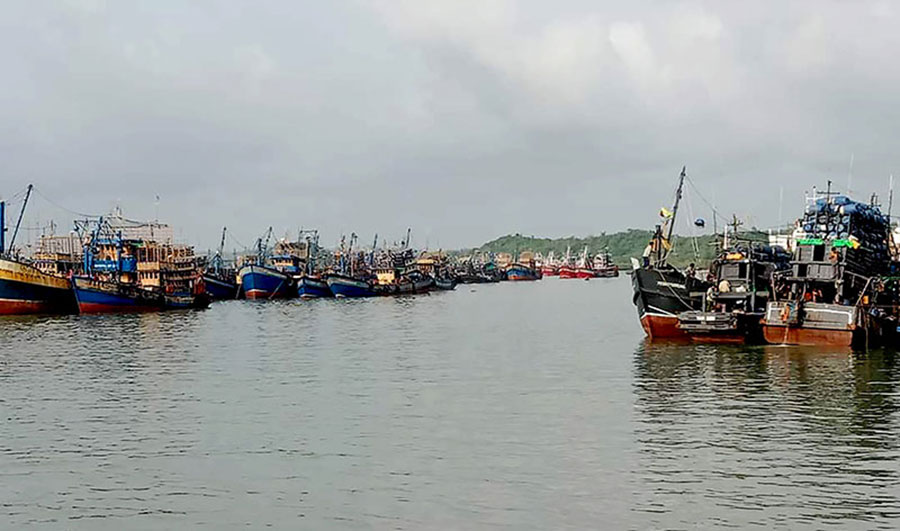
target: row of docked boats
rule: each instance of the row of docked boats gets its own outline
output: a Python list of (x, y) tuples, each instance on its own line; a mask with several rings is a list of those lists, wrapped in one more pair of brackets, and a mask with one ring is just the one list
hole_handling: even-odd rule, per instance
[(555, 260), (552, 251), (541, 265), (541, 271), (544, 276), (557, 276), (562, 279), (614, 278), (619, 276), (619, 268), (612, 261), (608, 250), (604, 250), (590, 257), (588, 251), (588, 247), (584, 247), (583, 251), (577, 259), (571, 255), (571, 249), (567, 248), (565, 255), (561, 260)]
[(539, 254), (523, 252), (514, 257), (506, 253), (449, 257), (445, 252), (417, 252), (411, 248), (409, 231), (402, 242), (391, 247), (377, 245), (377, 238), (370, 248), (361, 248), (355, 233), (331, 251), (320, 247), (317, 230), (301, 230), (296, 238), (273, 240), (271, 228), (257, 240), (251, 251), (227, 261), (224, 257), (227, 229), (223, 229), (221, 241), (214, 254), (199, 257), (191, 246), (175, 243), (172, 227), (158, 222), (143, 222), (126, 219), (119, 209), (107, 216), (75, 220), (75, 228), (68, 236), (43, 235), (37, 249), (25, 254), (14, 243), (32, 189), (28, 187), (11, 240), (6, 244), (6, 204), (0, 201), (0, 314), (128, 312), (207, 307), (211, 301), (232, 299), (349, 298), (418, 294), (436, 290), (452, 290), (459, 284), (472, 284), (537, 280), (542, 277), (542, 265), (548, 263)]
[(786, 248), (766, 242), (740, 240), (735, 222), (730, 239), (726, 230), (719, 253), (704, 277), (691, 267), (683, 271), (670, 265), (668, 258), (673, 245), (673, 230), (686, 174), (682, 171), (676, 193), (675, 204), (657, 227), (641, 261), (633, 258), (633, 298), (642, 327), (651, 339), (715, 342), (843, 346), (897, 345), (900, 320), (900, 265), (896, 235), (888, 215), (882, 214), (876, 195), (866, 202), (859, 202), (832, 191), (830, 182), (826, 192), (813, 191), (808, 197), (804, 212), (795, 224)]
[(172, 232), (162, 225), (133, 222), (122, 217), (120, 212), (110, 217), (76, 222), (76, 235), (42, 239), (42, 246), (32, 258), (21, 257), (15, 246), (23, 213), (33, 188), (29, 186), (11, 240), (6, 242), (5, 203), (0, 202), (0, 314), (59, 313), (88, 313), (126, 311), (148, 311), (205, 307), (210, 303), (192, 247), (173, 243)]

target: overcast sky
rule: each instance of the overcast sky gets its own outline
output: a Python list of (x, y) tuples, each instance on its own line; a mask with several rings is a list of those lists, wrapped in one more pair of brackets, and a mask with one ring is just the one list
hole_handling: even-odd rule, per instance
[[(159, 194), (159, 217), (181, 228), (179, 234), (200, 248), (214, 247), (223, 224), (246, 244), (272, 224), (277, 234), (298, 227), (318, 227), (329, 246), (344, 232), (356, 231), (367, 243), (375, 232), (396, 241), (410, 225), (418, 246), (469, 247), (508, 232), (563, 237), (654, 225), (658, 208), (669, 201), (682, 164), (704, 195), (722, 210), (762, 227), (778, 224), (780, 187), (784, 186), (784, 219), (799, 215), (804, 190), (830, 178), (845, 189), (853, 155), (852, 189), (862, 195), (886, 191), (889, 173), (900, 173), (897, 127), (900, 122), (900, 7), (891, 2), (641, 2), (511, 0), (143, 1), (9, 1), (0, 13), (1, 194), (10, 196), (31, 181), (50, 198), (78, 211), (101, 213), (118, 202), (131, 218), (154, 218)], [(28, 221), (65, 216), (38, 199)], [(709, 217), (708, 210), (694, 194), (688, 215)]]

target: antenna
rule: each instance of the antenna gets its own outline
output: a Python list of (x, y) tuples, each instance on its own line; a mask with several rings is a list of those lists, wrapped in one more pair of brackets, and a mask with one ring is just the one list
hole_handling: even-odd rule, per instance
[(854, 160), (854, 153), (851, 153), (848, 171), (848, 177), (847, 192), (848, 196), (852, 196), (852, 175)]

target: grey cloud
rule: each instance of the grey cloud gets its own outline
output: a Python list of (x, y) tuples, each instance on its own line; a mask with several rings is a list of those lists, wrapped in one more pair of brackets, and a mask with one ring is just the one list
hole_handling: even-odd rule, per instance
[[(133, 217), (153, 217), (155, 194), (161, 195), (160, 216), (184, 228), (184, 236), (200, 246), (213, 245), (222, 224), (247, 241), (271, 224), (279, 231), (318, 225), (330, 244), (342, 231), (396, 238), (411, 225), (419, 245), (467, 246), (509, 231), (557, 236), (652, 225), (656, 208), (670, 199), (674, 179), (682, 163), (724, 213), (734, 212), (762, 227), (777, 223), (779, 187), (784, 187), (786, 216), (800, 209), (803, 189), (831, 178), (845, 187), (850, 153), (855, 154), (853, 188), (861, 193), (884, 190), (895, 163), (894, 135), (900, 72), (891, 64), (900, 36), (894, 31), (900, 11), (888, 2), (723, 3), (475, 1), (198, 2), (163, 1), (144, 4), (87, 0), (57, 3), (23, 2), (9, 7), (0, 18), (0, 50), (6, 70), (0, 94), (5, 117), (0, 124), (0, 151), (6, 166), (0, 192), (8, 195), (30, 182), (78, 211), (102, 211), (118, 200)], [(690, 207), (700, 216), (705, 206), (695, 196)], [(49, 206), (33, 213), (49, 217)]]

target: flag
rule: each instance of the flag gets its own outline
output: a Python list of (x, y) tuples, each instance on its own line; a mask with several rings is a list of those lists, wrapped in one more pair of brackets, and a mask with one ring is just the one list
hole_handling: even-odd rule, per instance
[(659, 215), (664, 218), (667, 219), (671, 218), (674, 214), (666, 208), (662, 207), (659, 212)]

